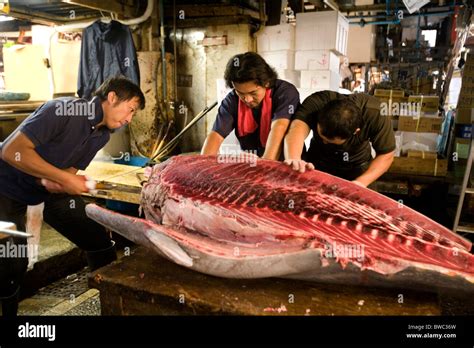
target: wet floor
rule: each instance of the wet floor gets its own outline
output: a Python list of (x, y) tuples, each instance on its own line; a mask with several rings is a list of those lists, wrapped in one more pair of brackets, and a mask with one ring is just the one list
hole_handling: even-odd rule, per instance
[(19, 316), (38, 316), (47, 315), (70, 316), (101, 316), (99, 292), (94, 289), (89, 289), (87, 283), (87, 275), (88, 269), (85, 268), (79, 272), (72, 274), (49, 285), (41, 289), (34, 295), (21, 301), (19, 307)]

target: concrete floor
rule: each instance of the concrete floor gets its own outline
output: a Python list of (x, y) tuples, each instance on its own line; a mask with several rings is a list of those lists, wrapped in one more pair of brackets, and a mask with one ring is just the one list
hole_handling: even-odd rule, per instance
[(87, 276), (88, 269), (84, 267), (85, 263), (82, 253), (77, 247), (45, 223), (42, 228), (38, 261), (32, 270), (28, 271), (25, 278), (25, 283), (22, 290), (24, 299), (20, 302), (18, 315), (23, 316), (60, 315), (100, 315), (100, 308), (99, 291), (95, 289), (89, 289), (87, 283)]

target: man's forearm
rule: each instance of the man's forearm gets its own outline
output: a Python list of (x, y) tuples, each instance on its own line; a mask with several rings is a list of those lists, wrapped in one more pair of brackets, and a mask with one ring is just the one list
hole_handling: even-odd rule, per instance
[(301, 155), (303, 151), (304, 145), (304, 141), (308, 135), (310, 131), (309, 127), (302, 121), (298, 120), (294, 120), (291, 124), (287, 135), (284, 140), (284, 153), (285, 159), (301, 159)]
[(214, 131), (211, 131), (206, 138), (201, 151), (201, 155), (217, 155), (219, 151), (221, 145), (224, 140), (224, 139), (221, 135)]
[(272, 127), (268, 137), (266, 145), (264, 154), (263, 154), (262, 158), (267, 159), (274, 160), (278, 160), (280, 156), (282, 149), (283, 143), (283, 139), (285, 135), (289, 125), (290, 121), (285, 119), (274, 121), (276, 123)]
[(68, 174), (67, 171), (59, 169), (50, 164), (41, 158), (35, 150), (31, 149), (23, 149), (20, 151), (15, 151), (13, 155), (6, 151), (4, 151), (3, 158), (7, 163), (20, 170), (35, 177), (42, 178), (60, 183), (64, 180)]
[(78, 171), (79, 170), (73, 167), (69, 167), (71, 168), (63, 169), (66, 171), (72, 174), (77, 174)]
[(390, 167), (393, 161), (394, 156), (394, 152), (390, 153), (376, 156), (374, 160), (371, 163), (368, 169), (362, 175), (354, 180), (366, 187), (376, 180), (387, 171)]

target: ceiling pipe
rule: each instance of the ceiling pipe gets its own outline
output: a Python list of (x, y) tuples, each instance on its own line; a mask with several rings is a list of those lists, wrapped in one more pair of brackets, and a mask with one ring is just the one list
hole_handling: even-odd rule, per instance
[[(146, 9), (142, 16), (135, 18), (127, 20), (116, 20), (125, 25), (130, 26), (134, 26), (144, 22), (152, 15), (153, 9), (154, 0), (148, 0)], [(61, 32), (74, 31), (79, 29), (83, 29), (87, 27), (95, 22), (95, 20), (91, 21), (79, 22), (67, 25), (56, 26), (55, 28), (56, 32)]]
[[(398, 19), (382, 21), (366, 21), (362, 18), (386, 18), (386, 16), (379, 15), (369, 16), (352, 16), (347, 18), (350, 19), (361, 18), (361, 21), (348, 22), (350, 23), (348, 24), (355, 25), (360, 25), (362, 28), (366, 25), (373, 25), (396, 24), (400, 24), (400, 20)], [(423, 13), (404, 16), (403, 18), (417, 17), (440, 16), (447, 16), (455, 13), (453, 12), (455, 11), (444, 11), (446, 12), (441, 12)]]

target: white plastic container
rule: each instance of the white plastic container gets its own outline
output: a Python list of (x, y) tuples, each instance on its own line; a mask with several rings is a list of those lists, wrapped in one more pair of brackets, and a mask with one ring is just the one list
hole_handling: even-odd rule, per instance
[(328, 70), (302, 70), (301, 73), (300, 84), (301, 88), (307, 89), (311, 89), (315, 91), (323, 90), (327, 90), (338, 91), (341, 79), (339, 74), (335, 72)]
[(299, 71), (291, 70), (276, 70), (279, 79), (287, 81), (291, 83), (296, 87), (300, 87), (300, 73)]
[(265, 60), (268, 64), (277, 70), (294, 70), (294, 66), (295, 62), (294, 60), (295, 56), (295, 52), (292, 50), (283, 50), (279, 51), (265, 52), (259, 53)]
[(311, 50), (307, 51), (295, 51), (295, 70), (330, 70), (339, 73), (340, 59), (335, 53), (329, 50)]
[(319, 12), (298, 13), (296, 16), (296, 27), (295, 50), (306, 50), (327, 49), (334, 50), (343, 55), (347, 55), (347, 49), (349, 26), (348, 20), (337, 11), (323, 11)]
[(257, 52), (263, 52), (285, 50), (295, 50), (295, 26), (291, 24), (280, 24), (282, 25), (267, 26), (257, 33)]

